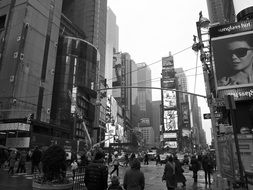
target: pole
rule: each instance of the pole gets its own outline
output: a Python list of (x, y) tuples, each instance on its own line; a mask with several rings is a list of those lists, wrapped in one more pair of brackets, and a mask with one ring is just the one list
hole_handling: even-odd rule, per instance
[(206, 92), (207, 96), (208, 104), (210, 111), (211, 119), (211, 123), (213, 131), (214, 134), (213, 134), (216, 153), (217, 174), (219, 174), (221, 170), (220, 166), (219, 153), (218, 146), (217, 131), (216, 124), (216, 120), (213, 107), (213, 97), (211, 93), (209, 81), (209, 76), (206, 69), (207, 65), (206, 61), (206, 57), (205, 53), (203, 49), (203, 43), (201, 31), (201, 19), (202, 15), (200, 15), (199, 20), (200, 21), (196, 22), (198, 36), (199, 42), (199, 46), (201, 61), (204, 69), (203, 70), (204, 80), (206, 87)]

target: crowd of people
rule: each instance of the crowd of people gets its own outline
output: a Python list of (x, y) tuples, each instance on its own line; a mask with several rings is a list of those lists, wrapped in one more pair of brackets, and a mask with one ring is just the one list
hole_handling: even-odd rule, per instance
[[(142, 157), (138, 154), (133, 153), (124, 155), (119, 158), (118, 152), (113, 153), (106, 155), (102, 148), (97, 148), (90, 151), (85, 151), (78, 162), (77, 154), (72, 154), (70, 160), (66, 163), (73, 172), (73, 179), (74, 181), (76, 170), (80, 167), (85, 168), (85, 173), (84, 182), (88, 190), (115, 190), (120, 189), (130, 190), (134, 189), (139, 190), (143, 190), (145, 186), (145, 179), (144, 174), (141, 170), (141, 161), (145, 165), (149, 165), (149, 157), (147, 153), (144, 153)], [(36, 147), (32, 150), (12, 150), (0, 149), (0, 167), (9, 167), (8, 174), (12, 175), (15, 173), (25, 173), (27, 169), (26, 164), (27, 160), (31, 162), (31, 175), (36, 171), (41, 172), (40, 166), (43, 150)], [(168, 154), (165, 161), (163, 176), (161, 176), (161, 180), (165, 182), (168, 190), (174, 190), (180, 183), (184, 188), (186, 185), (186, 179), (184, 175), (184, 170), (187, 166), (182, 167), (185, 163), (179, 160), (176, 154)], [(198, 171), (202, 169), (205, 173), (205, 184), (211, 184), (211, 176), (214, 169), (215, 171), (215, 156), (207, 152), (206, 152), (203, 154), (193, 154), (190, 159), (189, 166), (189, 170), (191, 170), (193, 174), (194, 182), (198, 182)], [(119, 166), (127, 167), (123, 179), (123, 184), (121, 185), (119, 181)], [(157, 165), (162, 165), (160, 154), (156, 154), (153, 159)], [(17, 166), (16, 172), (14, 169), (15, 163)], [(108, 177), (111, 182), (109, 186), (108, 182)]]

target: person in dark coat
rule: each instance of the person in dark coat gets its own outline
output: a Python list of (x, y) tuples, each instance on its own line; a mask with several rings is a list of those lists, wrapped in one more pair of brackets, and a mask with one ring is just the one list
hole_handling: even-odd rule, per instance
[(149, 159), (147, 152), (144, 157), (144, 165), (147, 164), (145, 165), (149, 165), (149, 161), (148, 163)]
[(116, 176), (112, 176), (111, 180), (111, 184), (109, 185), (108, 190), (123, 190), (122, 186), (120, 185), (119, 178)]
[(24, 174), (26, 171), (26, 167), (27, 153), (25, 150), (22, 150), (20, 153), (19, 161), (18, 166), (16, 173), (22, 172), (21, 173), (23, 172)]
[(193, 173), (194, 182), (197, 182), (198, 174), (197, 173), (199, 169), (199, 162), (194, 154), (191, 158), (191, 162), (190, 163)]
[(131, 167), (125, 173), (123, 182), (123, 186), (125, 190), (144, 190), (145, 184), (145, 179), (144, 174), (140, 169), (141, 165), (140, 162), (137, 158), (133, 158), (132, 162), (130, 164)]
[(184, 171), (180, 162), (177, 157), (177, 156), (174, 157), (175, 167), (175, 171), (176, 183), (182, 183), (183, 185), (184, 188), (186, 185), (186, 179), (184, 175), (183, 174)]
[(160, 156), (157, 152), (156, 158), (155, 156), (156, 164), (157, 165), (159, 164), (162, 165), (160, 157)]
[(108, 181), (108, 168), (105, 164), (104, 159), (104, 155), (103, 153), (98, 151), (95, 155), (94, 160), (90, 163), (88, 165), (85, 169), (85, 174), (84, 181), (86, 186), (88, 190), (106, 190), (108, 186), (107, 179)]
[[(208, 154), (204, 156), (202, 160), (202, 167), (205, 173), (205, 183), (208, 184), (208, 183), (211, 184), (211, 174), (213, 170), (213, 161), (210, 155), (211, 154)], [(208, 182), (207, 180), (208, 177)]]
[(40, 173), (40, 169), (39, 164), (41, 160), (42, 154), (42, 152), (38, 149), (40, 148), (36, 147), (32, 154), (31, 159), (32, 164), (31, 169), (31, 173), (33, 174), (35, 169), (39, 169), (38, 170)]
[(168, 156), (168, 158), (165, 166), (163, 175), (162, 180), (162, 181), (165, 180), (166, 182), (166, 184), (167, 190), (175, 190), (176, 186), (175, 169), (175, 164), (173, 160), (173, 157), (172, 156)]

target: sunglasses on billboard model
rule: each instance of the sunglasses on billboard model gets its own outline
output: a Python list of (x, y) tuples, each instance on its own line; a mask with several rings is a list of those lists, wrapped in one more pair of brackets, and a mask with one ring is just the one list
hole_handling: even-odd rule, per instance
[(247, 55), (248, 50), (253, 50), (253, 48), (237, 48), (239, 49), (230, 50), (229, 52), (232, 56), (234, 54), (235, 55), (239, 58), (243, 57)]

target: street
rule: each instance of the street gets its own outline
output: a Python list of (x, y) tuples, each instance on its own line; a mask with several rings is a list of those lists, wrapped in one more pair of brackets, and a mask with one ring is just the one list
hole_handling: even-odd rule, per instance
[[(27, 169), (27, 173), (21, 174), (14, 174), (13, 176), (9, 176), (8, 173), (8, 169), (6, 168), (2, 169), (1, 167), (0, 172), (0, 189), (3, 190), (31, 190), (32, 188), (32, 175), (30, 175), (30, 163), (28, 163)], [(141, 169), (144, 173), (145, 179), (145, 190), (166, 190), (166, 186), (164, 181), (163, 183), (162, 180), (161, 180), (164, 168), (164, 165), (160, 166), (160, 165), (156, 166), (154, 161), (150, 161), (149, 165), (143, 165), (143, 162), (141, 168)], [(193, 183), (192, 172), (188, 170), (188, 166), (184, 166), (184, 174), (187, 180), (185, 188), (181, 188), (182, 184), (178, 184), (178, 186), (177, 190), (183, 189), (190, 190), (207, 190), (212, 189), (207, 186), (206, 187), (204, 177), (204, 173), (202, 170), (198, 172), (198, 181), (197, 183)], [(120, 170), (119, 174), (121, 185), (123, 182), (123, 177), (127, 167), (120, 167), (119, 172)], [(109, 173), (114, 168), (110, 166), (109, 169)], [(108, 184), (110, 183), (110, 179), (108, 179)], [(116, 172), (113, 174), (116, 175)]]

